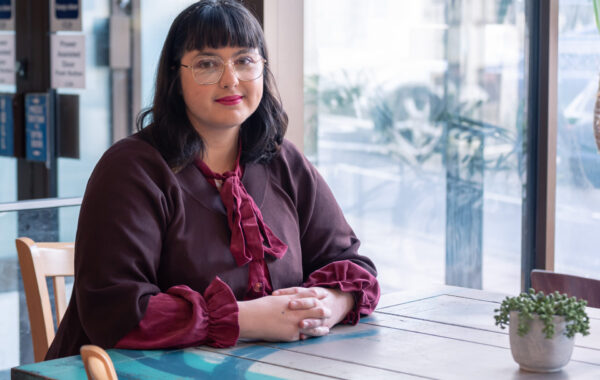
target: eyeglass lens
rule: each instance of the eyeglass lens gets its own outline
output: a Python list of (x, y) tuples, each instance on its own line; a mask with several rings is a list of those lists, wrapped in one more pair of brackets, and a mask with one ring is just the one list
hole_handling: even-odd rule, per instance
[[(192, 63), (192, 70), (195, 81), (200, 84), (211, 84), (219, 81), (224, 71), (225, 62), (220, 57), (212, 56), (197, 56)], [(237, 56), (232, 60), (233, 67), (237, 77), (241, 81), (250, 81), (256, 79), (262, 75), (263, 65), (263, 60), (261, 56), (250, 54)]]

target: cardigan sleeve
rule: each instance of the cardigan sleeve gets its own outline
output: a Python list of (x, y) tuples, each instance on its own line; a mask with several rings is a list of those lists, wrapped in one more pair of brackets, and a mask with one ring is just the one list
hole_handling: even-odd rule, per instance
[(151, 296), (144, 316), (136, 328), (130, 332), (116, 344), (116, 348), (139, 349), (176, 348), (203, 345), (208, 345), (220, 348), (234, 346), (239, 336), (238, 313), (237, 302), (230, 288), (217, 277), (209, 286), (203, 296), (184, 285), (171, 287), (167, 292)]
[(75, 277), (73, 294), (77, 301), (77, 314), (86, 335), (91, 343), (106, 348), (113, 347), (119, 340), (136, 327), (143, 318), (151, 297), (161, 293), (158, 274), (162, 250), (162, 241), (171, 223), (178, 223), (177, 209), (182, 207), (180, 194), (174, 176), (158, 152), (147, 143), (133, 138), (126, 138), (113, 145), (100, 160), (90, 177), (81, 207), (75, 244)]

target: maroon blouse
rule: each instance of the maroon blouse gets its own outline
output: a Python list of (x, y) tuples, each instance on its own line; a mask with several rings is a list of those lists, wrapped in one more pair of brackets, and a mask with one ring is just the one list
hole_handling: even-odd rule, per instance
[[(167, 347), (182, 347), (205, 344), (216, 347), (228, 347), (235, 344), (239, 336), (238, 314), (237, 301), (227, 285), (217, 277), (206, 290), (203, 297), (186, 286), (177, 286), (151, 297), (144, 317), (137, 327), (118, 342), (116, 348), (149, 349)], [(238, 266), (249, 264), (248, 285), (245, 300), (253, 299), (272, 294), (272, 286), (264, 256), (268, 254), (279, 259), (286, 253), (287, 245), (280, 240), (263, 221), (262, 214), (252, 198), (247, 192), (241, 181), (243, 169), (239, 163), (241, 146), (233, 170), (221, 174), (215, 173), (199, 158), (194, 163), (210, 184), (219, 190), (215, 180), (221, 180), (220, 195), (227, 212), (228, 225), (232, 232), (230, 246), (231, 252)], [(379, 298), (379, 290), (376, 279), (368, 272), (352, 262), (347, 260), (332, 263), (312, 273), (303, 285), (306, 287), (317, 286), (339, 289), (345, 292), (354, 292), (355, 307), (341, 322), (354, 324), (358, 323), (360, 314), (370, 314), (374, 309)]]
[[(82, 344), (94, 344), (102, 347), (161, 348), (201, 345), (232, 346), (239, 336), (237, 300), (248, 298), (250, 284), (261, 294), (294, 286), (320, 286), (339, 289), (354, 294), (355, 308), (346, 318), (346, 323), (356, 323), (360, 314), (367, 314), (373, 310), (379, 297), (375, 266), (369, 258), (359, 254), (360, 242), (346, 221), (329, 187), (311, 163), (289, 142), (284, 139), (277, 154), (269, 162), (245, 163), (241, 183), (255, 205), (248, 206), (257, 225), (256, 208), (260, 211), (264, 225), (270, 229), (274, 238), (262, 247), (264, 265), (260, 273), (260, 254), (243, 247), (250, 261), (240, 266), (231, 248), (234, 231), (222, 195), (192, 163), (174, 173), (157, 149), (138, 134), (116, 142), (100, 159), (89, 179), (81, 207), (75, 244), (75, 280), (69, 305), (46, 357), (50, 359), (77, 354)], [(276, 245), (275, 237), (287, 245), (286, 253), (280, 258), (267, 252)], [(262, 237), (267, 235), (266, 228), (257, 227)], [(242, 235), (248, 233), (240, 226)]]

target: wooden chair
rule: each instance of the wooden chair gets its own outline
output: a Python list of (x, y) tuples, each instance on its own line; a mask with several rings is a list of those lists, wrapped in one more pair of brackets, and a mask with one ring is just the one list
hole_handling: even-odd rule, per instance
[(89, 380), (118, 380), (114, 366), (107, 352), (100, 347), (95, 345), (84, 345), (80, 348), (80, 352), (87, 376)]
[(542, 291), (547, 294), (555, 291), (579, 298), (587, 300), (590, 307), (600, 308), (600, 280), (571, 275), (552, 272), (544, 270), (534, 269), (531, 273), (531, 277), (532, 287), (537, 291)]
[(21, 272), (23, 280), (29, 316), (35, 363), (43, 360), (55, 335), (55, 329), (53, 321), (49, 292), (46, 281), (46, 277), (52, 277), (53, 281), (57, 328), (65, 313), (67, 305), (64, 276), (74, 276), (74, 243), (37, 243), (29, 238), (24, 237), (16, 239), (16, 244)]

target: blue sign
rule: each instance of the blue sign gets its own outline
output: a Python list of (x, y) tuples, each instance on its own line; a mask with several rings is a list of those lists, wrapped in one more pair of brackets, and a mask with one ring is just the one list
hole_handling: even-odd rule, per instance
[(49, 116), (49, 94), (27, 94), (25, 101), (26, 135), (26, 159), (32, 161), (39, 161), (49, 163), (50, 154), (49, 145), (49, 127), (50, 123)]
[(55, 0), (55, 8), (56, 18), (60, 20), (61, 19), (77, 19), (79, 16), (79, 9), (80, 7), (79, 0)]
[(13, 96), (9, 94), (0, 94), (0, 155), (5, 156), (14, 156), (14, 123), (12, 103)]
[(0, 20), (10, 20), (12, 16), (12, 11), (11, 0), (0, 0)]

